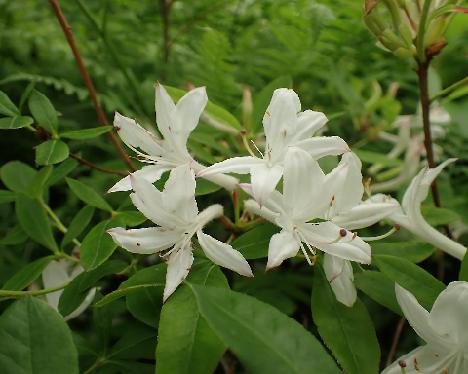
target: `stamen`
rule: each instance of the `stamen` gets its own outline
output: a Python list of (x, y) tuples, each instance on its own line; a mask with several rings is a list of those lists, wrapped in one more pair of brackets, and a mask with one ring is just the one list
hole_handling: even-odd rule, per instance
[(398, 226), (396, 225), (386, 233), (379, 236), (369, 237), (361, 237), (361, 239), (367, 242), (370, 241), (375, 241), (384, 239), (388, 237), (393, 234), (399, 230), (399, 224)]
[(263, 154), (256, 145), (254, 141), (252, 139), (250, 140), (253, 145), (257, 151), (261, 156), (263, 159), (264, 157), (264, 155)]
[(404, 374), (406, 374), (406, 365), (407, 367), (406, 361), (403, 360), (399, 360), (398, 362), (398, 366), (399, 365), (401, 369), (401, 373)]
[(247, 132), (244, 130), (243, 129), (240, 133), (242, 138), (243, 143), (245, 147), (249, 153), (252, 157), (256, 157), (252, 150), (253, 149), (251, 149), (246, 137)]

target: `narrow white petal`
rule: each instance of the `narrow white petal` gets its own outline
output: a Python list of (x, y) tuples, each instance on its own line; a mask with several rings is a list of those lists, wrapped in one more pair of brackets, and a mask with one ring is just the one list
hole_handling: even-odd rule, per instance
[(227, 173), (246, 174), (250, 173), (251, 168), (257, 165), (266, 163), (261, 159), (255, 157), (249, 156), (245, 156), (243, 157), (236, 157), (225, 160), (215, 164), (197, 173), (197, 177), (201, 177), (205, 178), (208, 176), (217, 174), (222, 173)]
[(327, 192), (323, 187), (325, 176), (317, 162), (306, 152), (298, 148), (291, 147), (286, 155), (284, 171), (283, 188), (283, 195), (285, 204), (291, 208), (293, 217), (307, 221), (309, 219), (319, 216), (325, 209), (329, 202), (323, 194)]
[(138, 148), (150, 155), (155, 156), (162, 155), (163, 151), (159, 143), (159, 139), (153, 134), (146, 130), (136, 123), (136, 121), (127, 117), (123, 116), (116, 111), (114, 118), (114, 127), (116, 128), (117, 132), (124, 143), (131, 148)]
[(135, 192), (129, 195), (133, 203), (141, 213), (158, 225), (167, 228), (171, 228), (185, 224), (178, 217), (166, 210), (163, 200), (163, 196), (161, 192), (149, 182), (143, 179), (134, 177), (133, 175), (130, 175), (132, 187)]
[(337, 216), (333, 217), (332, 222), (341, 227), (343, 227), (349, 230), (353, 230), (368, 227), (374, 224), (396, 212), (400, 209), (399, 203), (378, 203), (369, 199), (364, 202)]
[(203, 227), (213, 220), (223, 215), (223, 208), (224, 207), (219, 204), (215, 204), (209, 206), (199, 213), (196, 219), (197, 226), (198, 228)]
[(177, 124), (176, 123), (176, 107), (172, 99), (169, 95), (166, 90), (161, 84), (157, 83), (155, 91), (155, 101), (156, 119), (157, 125), (165, 140), (167, 141), (171, 141), (173, 137), (173, 131), (176, 131)]
[(299, 250), (300, 244), (289, 231), (283, 230), (281, 232), (273, 235), (270, 240), (268, 251), (268, 260), (266, 270), (279, 266), (283, 261), (287, 259), (295, 256)]
[(274, 165), (270, 167), (265, 164), (260, 164), (262, 165), (255, 166), (251, 168), (251, 180), (253, 196), (258, 203), (262, 206), (264, 202), (270, 195), (275, 189), (277, 184), (281, 178), (283, 172), (283, 168), (278, 165)]
[(164, 208), (168, 213), (178, 217), (184, 222), (191, 223), (196, 217), (198, 213), (198, 209), (195, 197), (195, 189), (196, 185), (194, 173), (190, 168), (188, 164), (177, 167), (172, 170), (162, 193), (162, 201), (164, 205)]
[(263, 126), (268, 148), (275, 152), (281, 151), (280, 148), (284, 147), (287, 139), (295, 129), (297, 119), (297, 115), (301, 108), (299, 98), (293, 90), (284, 88), (281, 88), (274, 91), (272, 98), (263, 118)]
[(133, 253), (146, 254), (152, 254), (169, 248), (175, 244), (181, 237), (182, 233), (179, 231), (165, 229), (160, 227), (156, 227), (136, 229), (131, 229), (127, 230), (121, 227), (115, 227), (107, 231), (112, 237), (115, 242), (121, 247)]
[(313, 158), (318, 159), (325, 156), (332, 155), (337, 156), (350, 151), (349, 147), (345, 141), (341, 138), (337, 136), (322, 137), (313, 137), (309, 139), (301, 140), (291, 145), (302, 149), (310, 154)]
[(458, 282), (451, 282), (443, 292), (439, 295), (434, 304), (429, 317), (431, 325), (439, 334), (447, 336), (453, 344), (457, 345), (461, 348), (468, 346), (468, 282), (456, 281)]
[(328, 120), (324, 113), (310, 110), (306, 110), (298, 114), (296, 131), (294, 135), (294, 140), (297, 141), (304, 139), (309, 138), (313, 135), (319, 130), (326, 124)]
[[(151, 183), (153, 183), (160, 179), (161, 176), (164, 172), (169, 170), (169, 168), (158, 165), (150, 165), (146, 166), (139, 170), (134, 172), (133, 175), (138, 178), (142, 178)], [(126, 191), (131, 190), (132, 188), (130, 177), (131, 176), (127, 176), (120, 180), (113, 186), (108, 190), (108, 193)]]
[(164, 291), (163, 296), (163, 302), (165, 302), (168, 298), (176, 289), (180, 284), (187, 276), (190, 270), (194, 260), (193, 254), (190, 247), (188, 246), (179, 250), (171, 254), (167, 263), (168, 265), (166, 277), (166, 282)]
[(194, 130), (198, 123), (201, 115), (208, 101), (208, 98), (205, 87), (200, 87), (189, 91), (180, 99), (176, 105), (178, 131), (182, 134), (187, 135)]
[(234, 271), (244, 276), (253, 277), (253, 274), (249, 264), (240, 252), (236, 250), (230, 245), (217, 240), (199, 230), (197, 232), (197, 236), (199, 243), (207, 257), (216, 264)]
[(274, 212), (269, 209), (264, 205), (260, 207), (260, 205), (255, 201), (250, 199), (244, 202), (244, 206), (245, 210), (252, 214), (254, 214), (266, 219), (267, 220), (273, 223), (275, 223), (279, 215), (279, 213)]
[[(239, 180), (233, 176), (222, 174), (204, 176), (203, 178), (222, 187), (229, 191), (232, 191), (239, 187)], [(201, 171), (206, 169), (206, 166), (201, 165), (196, 161), (192, 159), (191, 165), (197, 176)]]
[[(68, 273), (69, 262), (65, 260), (60, 261), (51, 261), (45, 268), (42, 273), (42, 279), (44, 288), (50, 288), (62, 285), (70, 281), (70, 277)], [(46, 294), (46, 297), (48, 304), (57, 310), (58, 308), (59, 300), (63, 290), (59, 290), (54, 292)]]
[(412, 294), (408, 291), (397, 284), (395, 284), (395, 292), (397, 300), (407, 320), (415, 331), (422, 339), (428, 343), (439, 344), (443, 343), (444, 341), (440, 335), (434, 330), (431, 324), (428, 311), (423, 308)]
[(330, 222), (323, 222), (318, 224), (304, 224), (300, 226), (300, 232), (304, 239), (311, 245), (325, 252), (340, 258), (367, 264), (371, 263), (371, 248), (369, 244), (365, 242), (358, 236), (346, 230), (346, 235), (342, 236), (341, 228)]
[(328, 280), (335, 295), (337, 300), (348, 307), (352, 307), (357, 298), (357, 292), (354, 283), (354, 278), (352, 266), (350, 262), (329, 254), (325, 253), (323, 266), (327, 280)]
[(334, 195), (333, 209), (335, 214), (340, 214), (354, 207), (360, 203), (364, 192), (364, 187), (362, 181), (362, 175), (361, 170), (362, 164), (358, 157), (353, 152), (348, 152), (342, 155), (339, 166), (343, 165), (342, 170), (345, 170), (346, 174), (344, 180), (340, 186), (335, 190)]

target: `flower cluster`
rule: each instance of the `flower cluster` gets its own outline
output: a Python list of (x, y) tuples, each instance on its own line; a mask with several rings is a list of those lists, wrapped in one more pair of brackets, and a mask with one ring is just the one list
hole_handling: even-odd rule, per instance
[[(416, 232), (421, 225), (419, 206), (427, 193), (427, 186), (445, 164), (425, 176), (415, 178), (408, 193), (418, 196), (404, 199), (403, 208), (407, 215), (406, 219), (398, 219), (405, 214), (397, 201), (384, 195), (375, 195), (363, 200), (364, 191), (360, 160), (350, 149), (344, 140), (336, 136), (317, 136), (328, 121), (324, 114), (310, 110), (301, 111), (300, 99), (292, 89), (276, 89), (262, 121), (266, 140), (263, 152), (256, 148), (261, 157), (251, 156), (231, 158), (208, 167), (201, 165), (190, 155), (186, 145), (189, 134), (195, 128), (207, 102), (207, 96), (203, 87), (189, 92), (175, 104), (162, 86), (158, 84), (156, 88), (156, 120), (162, 139), (138, 125), (134, 120), (116, 114), (114, 124), (121, 138), (145, 162), (151, 164), (121, 180), (111, 188), (110, 192), (132, 190), (130, 197), (136, 208), (159, 227), (136, 229), (114, 228), (108, 231), (116, 243), (130, 252), (144, 254), (158, 253), (167, 261), (168, 267), (164, 297), (165, 301), (186, 277), (194, 260), (192, 238), (196, 235), (199, 244), (206, 256), (215, 263), (245, 276), (253, 276), (252, 270), (242, 254), (229, 245), (206, 234), (201, 230), (211, 221), (223, 215), (222, 205), (212, 205), (199, 213), (195, 197), (196, 177), (205, 178), (229, 190), (242, 187), (252, 198), (244, 202), (245, 212), (262, 217), (280, 227), (281, 231), (270, 238), (266, 270), (279, 266), (284, 261), (301, 253), (309, 264), (315, 263), (318, 249), (324, 252), (322, 265), (338, 301), (351, 307), (356, 299), (351, 261), (363, 264), (371, 264), (371, 247), (367, 242), (376, 238), (362, 238), (354, 230), (370, 226), (383, 219), (390, 218)], [(337, 166), (327, 174), (323, 171), (318, 160), (326, 155), (342, 157)], [(166, 170), (171, 172), (162, 192), (153, 184)], [(451, 241), (446, 237), (436, 243), (449, 247), (449, 252), (459, 257), (461, 249), (453, 250)], [(239, 183), (237, 179), (224, 173), (250, 174), (250, 183)], [(408, 200), (417, 201), (417, 205), (410, 209)]]

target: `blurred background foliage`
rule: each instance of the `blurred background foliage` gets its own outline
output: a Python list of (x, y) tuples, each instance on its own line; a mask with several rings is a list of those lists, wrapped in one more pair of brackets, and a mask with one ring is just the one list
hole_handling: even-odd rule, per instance
[[(298, 94), (304, 107), (325, 112), (330, 119), (329, 134), (342, 136), (354, 148), (385, 154), (391, 147), (378, 139), (378, 132), (389, 129), (399, 114), (416, 114), (418, 106), (417, 78), (411, 61), (397, 58), (378, 48), (362, 20), (362, 5), (360, 1), (336, 0), (263, 0), (137, 1), (115, 0), (70, 0), (60, 2), (107, 114), (110, 119), (116, 110), (127, 116), (133, 116), (146, 126), (154, 124), (154, 85), (157, 80), (166, 85), (186, 89), (192, 86), (206, 86), (210, 100), (234, 114), (238, 121), (254, 135), (261, 127), (261, 119), (274, 87), (292, 87)], [(99, 123), (66, 40), (47, 2), (34, 0), (0, 1), (0, 89), (8, 94), (14, 103), (21, 103), (21, 96), (33, 86), (48, 96), (60, 114), (60, 126), (64, 131), (97, 127)], [(445, 99), (442, 103), (452, 116), (446, 137), (438, 142), (447, 157), (459, 157), (459, 161), (439, 179), (443, 206), (456, 212), (456, 219), (468, 224), (468, 122), (468, 99), (459, 97)], [(270, 290), (284, 270), (255, 278), (255, 283), (245, 284), (245, 280), (238, 281), (232, 288), (253, 294), (300, 320), (309, 319), (308, 294), (301, 291), (309, 283), (307, 271), (301, 266), (295, 275), (283, 273), (298, 290), (281, 289), (282, 298)], [(468, 24), (463, 16), (457, 16), (447, 34), (448, 45), (434, 61), (430, 76), (432, 95), (468, 74)], [(27, 237), (11, 238), (11, 230), (15, 228), (14, 207), (1, 204), (0, 284), (31, 258), (35, 243), (23, 245)], [(210, 162), (242, 150), (222, 133), (212, 134), (212, 129), (202, 125), (195, 131), (191, 146), (200, 160)], [(0, 141), (2, 164), (15, 159), (34, 166), (33, 147), (41, 142), (33, 132), (22, 130), (1, 132)], [(105, 137), (83, 142), (68, 142), (70, 149), (103, 166), (114, 168), (124, 167)], [(81, 207), (77, 198), (67, 192), (65, 181), (61, 181), (51, 189), (50, 204), (67, 224)], [(391, 313), (381, 314), (382, 308), (366, 299), (386, 351), (390, 343), (388, 337), (394, 327), (395, 318)], [(113, 184), (110, 176), (71, 164), (72, 175), (103, 192)], [(242, 102), (246, 91), (251, 91), (254, 106), (251, 115), (244, 116)], [(129, 209), (129, 199), (113, 195), (105, 197), (120, 209)], [(447, 265), (446, 280), (456, 279), (459, 264), (449, 259)], [(96, 314), (93, 324), (103, 324), (101, 313), (124, 313), (116, 308)], [(409, 334), (401, 343), (402, 351), (413, 344), (415, 337)], [(393, 239), (405, 241), (407, 233), (398, 233)], [(435, 271), (433, 259), (423, 265)], [(365, 160), (363, 174), (373, 161)], [(83, 328), (79, 321), (74, 323), (78, 329)], [(298, 264), (292, 263), (292, 269), (298, 269)], [(397, 193), (401, 197), (405, 185)]]

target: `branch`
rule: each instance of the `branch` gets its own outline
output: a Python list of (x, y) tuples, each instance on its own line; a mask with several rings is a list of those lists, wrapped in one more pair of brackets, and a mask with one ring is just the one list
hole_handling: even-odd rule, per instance
[(75, 154), (70, 154), (70, 157), (74, 159), (80, 163), (93, 169), (106, 173), (122, 176), (124, 177), (127, 176), (127, 173), (121, 171), (108, 169), (106, 168), (101, 167), (87, 160), (82, 158)]
[[(50, 3), (61, 26), (73, 54), (78, 65), (80, 73), (87, 88), (96, 111), (100, 123), (107, 126), (109, 123), (105, 115), (99, 102), (95, 88), (88, 72), (84, 64), (73, 36), (71, 28), (61, 10), (58, 0), (49, 0)], [(108, 135), (114, 147), (121, 158), (131, 170), (136, 170), (133, 164), (122, 148), (114, 133), (109, 132)]]
[(388, 353), (386, 362), (386, 366), (390, 365), (393, 361), (393, 356), (394, 358), (397, 349), (398, 343), (406, 321), (405, 317), (401, 317), (397, 325), (393, 338), (391, 347), (389, 353)]

